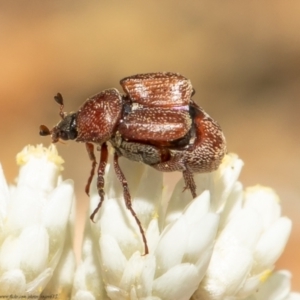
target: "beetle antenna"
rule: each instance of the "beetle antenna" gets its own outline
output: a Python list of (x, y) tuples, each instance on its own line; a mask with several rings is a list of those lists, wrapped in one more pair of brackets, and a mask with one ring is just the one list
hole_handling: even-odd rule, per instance
[(48, 129), (49, 128), (44, 125), (41, 125), (40, 128), (40, 132), (38, 133), (42, 136), (47, 136), (51, 134), (51, 131)]
[(60, 109), (59, 114), (62, 119), (64, 119), (65, 115), (65, 113), (63, 111), (64, 106), (63, 99), (62, 95), (59, 93), (58, 92), (56, 96), (54, 96), (55, 101), (60, 105)]

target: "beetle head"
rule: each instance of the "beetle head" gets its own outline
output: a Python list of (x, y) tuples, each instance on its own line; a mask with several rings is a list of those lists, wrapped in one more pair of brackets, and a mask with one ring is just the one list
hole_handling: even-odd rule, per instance
[(61, 116), (62, 120), (55, 126), (50, 131), (45, 125), (41, 125), (40, 128), (40, 135), (43, 136), (51, 135), (53, 144), (54, 143), (58, 142), (61, 138), (61, 140), (75, 140), (78, 134), (77, 129), (76, 119), (77, 113), (72, 113), (66, 114), (68, 113), (63, 112), (63, 99), (60, 93), (58, 93), (54, 98), (57, 103), (60, 104), (60, 110), (59, 115)]

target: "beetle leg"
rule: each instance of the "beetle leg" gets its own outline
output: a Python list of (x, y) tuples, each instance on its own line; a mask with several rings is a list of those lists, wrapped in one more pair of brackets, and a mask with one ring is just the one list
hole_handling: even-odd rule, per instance
[(86, 185), (85, 190), (86, 194), (89, 196), (90, 185), (92, 181), (95, 171), (96, 163), (97, 165), (96, 159), (94, 153), (94, 145), (91, 143), (86, 142), (86, 148), (90, 159), (92, 162), (92, 167), (88, 181)]
[(182, 172), (185, 183), (184, 192), (187, 189), (189, 189), (191, 192), (193, 198), (195, 198), (197, 196), (196, 193), (196, 185), (194, 180), (193, 173), (189, 170), (187, 169)]
[(127, 181), (119, 165), (118, 160), (119, 156), (115, 151), (114, 156), (114, 167), (116, 174), (116, 175), (123, 187), (123, 194), (125, 202), (127, 209), (129, 209), (132, 215), (135, 219), (141, 233), (145, 249), (145, 251), (144, 255), (147, 255), (149, 252), (147, 242), (144, 231), (142, 227), (141, 223), (132, 207), (131, 196), (129, 190)]
[(107, 164), (108, 156), (108, 151), (106, 143), (103, 143), (101, 146), (100, 162), (98, 167), (97, 176), (97, 187), (98, 193), (100, 197), (100, 200), (96, 208), (93, 212), (90, 217), (90, 218), (94, 223), (94, 217), (99, 210), (104, 200), (104, 194), (105, 196), (104, 189), (104, 180), (105, 168)]

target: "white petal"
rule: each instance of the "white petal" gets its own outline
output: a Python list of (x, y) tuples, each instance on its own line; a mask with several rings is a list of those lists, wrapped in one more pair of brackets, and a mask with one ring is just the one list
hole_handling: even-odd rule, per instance
[[(150, 297), (152, 293), (153, 281), (156, 268), (156, 263), (155, 256), (150, 254), (144, 258), (144, 265), (141, 271), (140, 278), (141, 285), (143, 293), (143, 295), (149, 295), (149, 297)], [(138, 295), (141, 296), (141, 293), (138, 289)], [(148, 297), (143, 296), (147, 299)]]
[(223, 211), (221, 212), (221, 216), (219, 228), (219, 231), (221, 231), (233, 217), (235, 215), (242, 209), (243, 197), (243, 187), (241, 183), (237, 181), (234, 185), (232, 190), (225, 204)]
[(22, 186), (18, 186), (16, 192), (14, 193), (9, 205), (9, 211), (7, 217), (6, 230), (8, 235), (9, 234), (15, 235), (25, 227), (32, 226), (40, 222), (41, 218), (41, 211), (47, 200), (47, 195), (44, 193), (42, 194), (32, 188), (25, 185), (20, 185)]
[(281, 212), (281, 208), (279, 204), (279, 198), (275, 192), (272, 189), (260, 186), (254, 186), (256, 187), (247, 188), (245, 192), (245, 202), (244, 207), (250, 207), (259, 213), (263, 221), (263, 225), (264, 231), (274, 222), (280, 217)]
[(139, 252), (136, 252), (129, 260), (126, 265), (119, 287), (124, 290), (135, 294), (139, 298), (150, 296), (152, 288), (154, 275), (155, 271), (155, 257), (150, 254), (146, 256), (141, 256)]
[(289, 293), (290, 289), (290, 276), (289, 272), (281, 271), (282, 272), (277, 272), (272, 275), (261, 287), (258, 293), (257, 298), (259, 300), (281, 300), (285, 298)]
[(199, 279), (198, 272), (194, 265), (190, 264), (181, 264), (175, 266), (169, 270), (159, 278), (155, 279), (153, 286), (153, 295), (165, 300), (188, 300), (191, 296), (197, 287), (199, 283)]
[(248, 249), (234, 246), (229, 244), (225, 247), (215, 247), (209, 266), (207, 273), (200, 285), (196, 293), (195, 299), (209, 299), (220, 300), (224, 299), (226, 295), (234, 295), (237, 291), (248, 275), (253, 263), (252, 254)]
[(208, 214), (209, 206), (209, 192), (204, 192), (190, 203), (183, 213), (183, 215), (174, 223), (169, 225), (165, 230), (162, 235), (156, 250), (157, 261), (158, 269), (155, 275), (160, 275), (177, 264), (181, 263), (182, 261), (196, 264), (199, 272), (199, 278), (202, 278), (209, 261), (212, 249), (213, 242), (216, 234), (219, 217), (214, 214)]
[(185, 251), (189, 233), (185, 218), (182, 216), (177, 220), (173, 223), (167, 226), (163, 232), (160, 239), (156, 249), (155, 254), (157, 258), (157, 277), (164, 273), (169, 269), (176, 265), (181, 263)]
[(101, 251), (101, 257), (103, 273), (102, 273), (104, 278), (107, 283), (113, 285), (118, 286), (126, 266), (127, 261), (119, 246), (116, 241), (111, 235), (104, 234), (100, 237), (100, 241), (99, 243)]
[(159, 240), (160, 234), (158, 224), (158, 220), (156, 219), (152, 219), (151, 222), (150, 222), (146, 232), (146, 237), (149, 249), (149, 252), (152, 253), (157, 246), (157, 244)]
[(195, 298), (200, 297), (211, 299), (223, 299), (227, 295), (234, 295), (239, 289), (241, 285), (247, 277), (252, 267), (253, 263), (252, 251), (259, 237), (261, 230), (257, 213), (250, 209), (242, 209), (239, 214), (233, 217), (221, 233), (216, 242), (213, 253), (207, 272), (207, 274), (201, 283), (199, 289), (196, 294)]
[(1, 277), (0, 278), (0, 295), (4, 296), (12, 293), (14, 294), (18, 294), (24, 296), (25, 294), (25, 289), (26, 281), (24, 273), (19, 269), (14, 269), (3, 273)]
[(60, 236), (64, 238), (64, 234), (68, 220), (71, 210), (73, 198), (73, 191), (74, 189), (72, 180), (67, 180), (62, 182), (58, 187), (54, 189), (52, 193), (50, 194), (49, 199), (42, 212), (42, 223), (46, 228), (50, 229), (52, 233), (54, 233), (57, 237)]
[(133, 202), (133, 207), (135, 211), (138, 215), (141, 222), (143, 226), (147, 227), (152, 218), (157, 214), (161, 214), (161, 201), (162, 195), (163, 173), (149, 167), (146, 167), (144, 173), (140, 179), (140, 183), (134, 197)]
[(291, 226), (292, 226), (291, 222), (288, 218), (282, 217), (275, 222), (267, 231), (263, 233), (255, 249), (254, 258), (256, 262), (256, 266), (253, 272), (260, 272), (267, 268), (269, 268), (272, 266), (282, 253), (289, 237), (291, 230)]
[(199, 219), (200, 219), (207, 214), (210, 208), (210, 195), (208, 191), (204, 191), (201, 195), (196, 198), (184, 209), (183, 214), (185, 215), (188, 226), (199, 221)]
[(236, 297), (243, 298), (249, 296), (247, 295), (255, 294), (258, 289), (258, 288), (261, 283), (261, 278), (262, 274), (260, 272), (260, 274), (253, 276), (247, 278), (241, 287), (236, 295), (238, 296)]
[(100, 299), (106, 299), (106, 294), (104, 290), (102, 279), (99, 270), (98, 262), (93, 259), (87, 259), (82, 262), (77, 268), (74, 278), (73, 291), (76, 294), (81, 291), (85, 291), (94, 296), (95, 298), (98, 294), (100, 297)]
[[(184, 256), (184, 262), (189, 262), (198, 265), (208, 264), (213, 249), (214, 241), (216, 236), (219, 220), (219, 216), (215, 214), (211, 213), (203, 217), (196, 223), (194, 225), (189, 231), (189, 236), (187, 241), (187, 245)], [(205, 258), (206, 262), (202, 262), (200, 264), (199, 260), (204, 260)], [(206, 254), (207, 250), (210, 254)]]
[(129, 295), (128, 292), (125, 291), (116, 286), (108, 284), (107, 283), (106, 288), (107, 294), (110, 300), (125, 300), (129, 299)]
[(78, 291), (72, 298), (72, 300), (96, 300), (96, 298), (88, 291)]
[[(171, 198), (168, 205), (167, 211), (165, 217), (165, 228), (169, 224), (177, 219), (182, 215), (185, 210), (187, 214), (190, 214), (193, 218), (192, 223), (195, 219), (199, 219), (202, 216), (207, 213), (210, 207), (210, 194), (208, 190), (204, 190), (199, 196), (194, 199), (191, 198), (190, 193), (186, 192), (182, 193), (184, 187), (182, 178), (177, 184), (175, 188)], [(192, 212), (195, 208), (198, 212)], [(199, 200), (195, 202), (196, 198)]]
[(182, 212), (187, 205), (193, 200), (190, 192), (187, 190), (183, 192), (184, 188), (184, 184), (183, 179), (180, 179), (176, 185), (173, 191), (172, 195), (168, 204), (165, 218), (164, 227), (165, 227), (172, 222), (179, 218), (182, 214)]
[(261, 221), (258, 215), (254, 210), (250, 209), (244, 209), (239, 212), (239, 214), (235, 215), (221, 233), (218, 239), (217, 243), (223, 243), (224, 247), (230, 244), (235, 245), (235, 244), (240, 245), (244, 247), (248, 248), (253, 251), (259, 239), (262, 231), (262, 226)]
[(10, 270), (19, 269), (20, 267), (21, 252), (20, 247), (20, 242), (18, 238), (17, 237), (15, 238), (11, 236), (8, 236), (4, 241), (0, 249), (0, 265), (2, 270), (6, 271)]
[(26, 277), (34, 279), (38, 274), (44, 270), (47, 264), (48, 257), (49, 251), (49, 237), (47, 232), (45, 228), (41, 226), (35, 225), (37, 226), (28, 227), (23, 230), (19, 238), (19, 250), (21, 253), (20, 262), (20, 266), (28, 276)]
[(129, 292), (130, 291), (132, 286), (137, 285), (139, 285), (139, 276), (143, 267), (143, 258), (138, 251), (131, 256), (131, 257), (127, 262), (122, 275), (119, 285), (118, 285), (120, 288)]
[(98, 259), (98, 237), (93, 237), (91, 229), (94, 225), (87, 216), (82, 249), (82, 262), (77, 268), (74, 278), (73, 293), (77, 295), (78, 292), (82, 291), (86, 291), (90, 293), (95, 297), (100, 297), (100, 299), (107, 299), (105, 290), (104, 289), (104, 284), (102, 278), (100, 266)]
[(53, 274), (53, 270), (51, 268), (47, 268), (41, 273), (32, 281), (27, 284), (26, 287), (26, 292), (29, 294), (33, 294), (40, 295), (41, 292), (50, 280)]
[(71, 294), (74, 274), (75, 270), (75, 257), (74, 253), (70, 247), (65, 247), (65, 248), (60, 258), (60, 260), (54, 271), (52, 278), (43, 291), (42, 295), (46, 296), (52, 294), (62, 294), (69, 299)]
[[(197, 190), (200, 194), (204, 189), (209, 189), (211, 196), (211, 207), (213, 211), (219, 211), (223, 206), (232, 190), (233, 187), (238, 178), (244, 163), (236, 154), (230, 153), (224, 157), (222, 162), (218, 169), (212, 173), (204, 174), (200, 174), (196, 176), (196, 180)], [(212, 177), (207, 182), (203, 181), (203, 177), (210, 176)]]

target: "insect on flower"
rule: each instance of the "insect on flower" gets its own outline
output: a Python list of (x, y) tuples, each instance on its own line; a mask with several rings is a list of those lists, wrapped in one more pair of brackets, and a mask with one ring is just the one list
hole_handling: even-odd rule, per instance
[(77, 112), (65, 113), (63, 109), (64, 105), (62, 96), (58, 93), (54, 98), (60, 106), (59, 114), (62, 120), (50, 130), (44, 125), (40, 125), (40, 136), (51, 135), (53, 144), (59, 140), (72, 140), (85, 143), (89, 157), (92, 162), (92, 169), (86, 187), (86, 193), (89, 194), (89, 190), (96, 166), (96, 160), (94, 152), (94, 144), (98, 145), (100, 153), (100, 161), (97, 172), (97, 187), (100, 200), (98, 205), (90, 217), (92, 221), (104, 200), (104, 175), (108, 158), (107, 141), (114, 147), (114, 157), (113, 162), (116, 175), (123, 187), (123, 194), (126, 205), (139, 226), (145, 249), (145, 254), (149, 253), (146, 237), (140, 221), (132, 207), (130, 193), (126, 179), (119, 165), (118, 158), (123, 156), (133, 161), (142, 162), (160, 171), (167, 172), (178, 171), (182, 172), (185, 184), (185, 188), (190, 190), (194, 199), (196, 195), (196, 188), (193, 173), (209, 172), (217, 169), (226, 151), (225, 138), (219, 125), (201, 108), (191, 99), (195, 92), (191, 84), (190, 80), (176, 73), (158, 73), (139, 74), (122, 79), (120, 83), (125, 93), (121, 94), (117, 89), (107, 89), (87, 99)]

